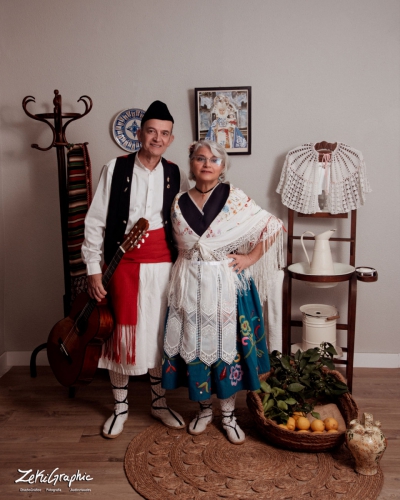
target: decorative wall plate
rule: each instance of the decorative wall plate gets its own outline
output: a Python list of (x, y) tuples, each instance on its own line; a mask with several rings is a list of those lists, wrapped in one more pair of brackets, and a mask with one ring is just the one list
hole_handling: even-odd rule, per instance
[(132, 108), (121, 111), (115, 118), (112, 128), (112, 133), (115, 140), (118, 145), (119, 146), (126, 151), (132, 152), (139, 151), (141, 144), (137, 136), (137, 131), (141, 126), (141, 121), (146, 110), (136, 108)]

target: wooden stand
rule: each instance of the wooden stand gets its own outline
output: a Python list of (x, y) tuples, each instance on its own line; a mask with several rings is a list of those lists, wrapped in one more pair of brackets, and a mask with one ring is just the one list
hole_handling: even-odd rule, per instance
[[(347, 347), (342, 347), (343, 352), (347, 353), (347, 359), (343, 360), (335, 358), (335, 363), (345, 365), (347, 382), (350, 392), (352, 391), (353, 368), (356, 313), (357, 285), (357, 280), (368, 282), (377, 280), (377, 274), (372, 279), (369, 277), (359, 277), (355, 271), (347, 274), (341, 275), (318, 276), (291, 272), (288, 268), (293, 262), (293, 244), (294, 240), (300, 240), (301, 236), (294, 235), (294, 211), (289, 209), (288, 214), (287, 268), (285, 270), (285, 274), (283, 286), (283, 311), (282, 332), (283, 352), (290, 355), (292, 342), (291, 339), (291, 327), (302, 327), (302, 321), (298, 321), (292, 320), (292, 279), (310, 282), (330, 283), (335, 282), (348, 281), (348, 300), (347, 323), (341, 323), (336, 325), (337, 330), (347, 330)], [(350, 238), (330, 238), (330, 241), (350, 242), (350, 250), (349, 265), (355, 267), (356, 235), (356, 209), (351, 212), (350, 234)], [(314, 214), (302, 214), (298, 213), (298, 217), (338, 219), (336, 218), (348, 218), (348, 213), (340, 214), (332, 214), (325, 212), (319, 212)], [(309, 237), (304, 237), (303, 239), (313, 240), (315, 238)]]
[[(25, 112), (30, 118), (46, 123), (52, 131), (53, 135), (52, 143), (46, 148), (41, 148), (35, 143), (30, 146), (41, 151), (47, 151), (54, 147), (56, 148), (58, 168), (59, 198), (61, 221), (63, 262), (65, 294), (63, 298), (64, 316), (68, 315), (71, 304), (71, 279), (69, 269), (69, 263), (67, 243), (68, 229), (68, 206), (66, 165), (65, 148), (68, 144), (65, 134), (66, 128), (70, 123), (83, 117), (91, 111), (92, 107), (92, 102), (91, 98), (85, 95), (81, 96), (77, 102), (83, 101), (86, 110), (82, 114), (78, 113), (62, 113), (62, 98), (58, 90), (54, 90), (55, 96), (53, 100), (54, 108), (54, 113), (31, 114), (27, 109), (27, 104), (31, 102), (35, 102), (35, 97), (31, 96), (26, 96), (22, 102), (22, 106)], [(32, 353), (30, 366), (32, 378), (36, 376), (36, 357), (39, 351), (46, 348), (46, 343), (37, 347)], [(54, 126), (47, 120), (49, 119), (54, 121)], [(63, 120), (67, 120), (63, 125)]]

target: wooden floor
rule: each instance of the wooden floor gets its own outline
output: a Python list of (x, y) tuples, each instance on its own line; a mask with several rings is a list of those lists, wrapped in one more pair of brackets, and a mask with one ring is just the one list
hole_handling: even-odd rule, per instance
[[(130, 415), (122, 435), (113, 441), (101, 437), (102, 424), (112, 411), (112, 400), (107, 371), (100, 370), (91, 384), (78, 390), (74, 399), (68, 397), (68, 391), (57, 383), (48, 367), (38, 367), (37, 378), (30, 378), (28, 367), (14, 367), (0, 379), (0, 499), (47, 498), (45, 488), (62, 488), (62, 493), (53, 493), (54, 496), (94, 498), (98, 500), (127, 499), (138, 499), (143, 498), (135, 492), (126, 479), (123, 466), (125, 451), (133, 437), (154, 422), (149, 414), (150, 392), (146, 378), (132, 378), (130, 384)], [(382, 429), (388, 440), (388, 447), (380, 463), (386, 479), (379, 500), (400, 499), (400, 369), (355, 369), (353, 397), (362, 412), (369, 411), (382, 422)], [(73, 474), (79, 470), (81, 474), (89, 474), (94, 480), (86, 482), (75, 482), (71, 488), (90, 488), (92, 493), (71, 493), (66, 483), (51, 485), (14, 483), (22, 475), (17, 469), (50, 472), (59, 467), (58, 473)], [(170, 393), (168, 399), (171, 406), (179, 411), (196, 411), (197, 404), (187, 401), (185, 388)], [(20, 492), (20, 488), (42, 488), (41, 493)], [(244, 391), (238, 398), (238, 406), (246, 407)]]

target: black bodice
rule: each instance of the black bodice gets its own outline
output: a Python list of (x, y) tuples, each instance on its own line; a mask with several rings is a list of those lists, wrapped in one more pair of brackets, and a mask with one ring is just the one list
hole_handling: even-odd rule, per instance
[(202, 236), (223, 208), (229, 196), (230, 188), (229, 184), (220, 183), (213, 191), (203, 208), (203, 215), (187, 193), (183, 194), (179, 199), (178, 203), (183, 216), (186, 221), (197, 235)]

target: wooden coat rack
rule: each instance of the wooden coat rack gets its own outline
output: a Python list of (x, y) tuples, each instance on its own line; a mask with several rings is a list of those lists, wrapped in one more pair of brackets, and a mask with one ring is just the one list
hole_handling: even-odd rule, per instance
[[(62, 97), (58, 90), (54, 90), (55, 95), (53, 100), (54, 108), (53, 113), (48, 113), (32, 114), (27, 109), (27, 105), (32, 102), (36, 102), (34, 96), (26, 96), (22, 102), (23, 111), (31, 118), (46, 123), (51, 129), (53, 136), (51, 144), (45, 148), (39, 147), (38, 143), (30, 146), (41, 151), (47, 151), (54, 147), (56, 147), (58, 168), (59, 199), (61, 220), (62, 242), (63, 261), (65, 294), (63, 298), (64, 316), (66, 317), (70, 311), (71, 301), (71, 279), (69, 269), (69, 262), (67, 242), (68, 232), (68, 206), (67, 181), (65, 147), (69, 145), (65, 134), (67, 126), (73, 121), (80, 119), (88, 114), (92, 108), (92, 99), (86, 95), (81, 96), (77, 102), (84, 102), (85, 109), (83, 113), (62, 113)], [(36, 376), (36, 357), (38, 352), (46, 347), (46, 342), (37, 347), (32, 353), (30, 366), (32, 378)], [(49, 120), (54, 120), (54, 126)], [(64, 124), (63, 125), (63, 120), (67, 120)]]

